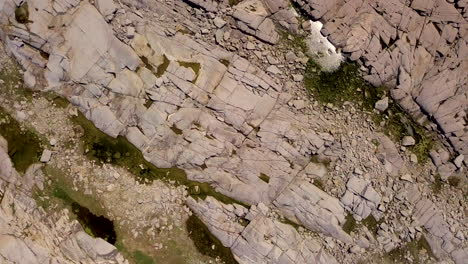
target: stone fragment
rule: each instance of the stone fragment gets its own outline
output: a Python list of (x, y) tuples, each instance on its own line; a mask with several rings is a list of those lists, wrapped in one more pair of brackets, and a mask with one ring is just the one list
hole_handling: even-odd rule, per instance
[(134, 38), (135, 34), (135, 28), (131, 26), (128, 26), (127, 29), (127, 33), (126, 31), (127, 38), (132, 39)]
[(304, 107), (305, 109), (305, 101), (303, 100), (295, 100), (292, 102), (295, 108), (299, 110), (303, 109)]
[(41, 162), (46, 163), (50, 161), (51, 160), (52, 152), (52, 151), (45, 149), (42, 154), (40, 160)]
[(458, 155), (454, 160), (454, 164), (459, 168), (461, 168), (463, 164), (464, 159), (464, 155), (462, 154)]
[(293, 74), (293, 79), (295, 82), (299, 82), (303, 81), (304, 77), (303, 75), (299, 74)]
[(215, 17), (215, 19), (213, 21), (214, 25), (218, 28), (221, 28), (225, 26), (227, 22), (225, 21), (220, 17)]
[(382, 112), (386, 111), (389, 105), (389, 99), (390, 98), (386, 97), (380, 100), (375, 103), (375, 109), (376, 109), (381, 112)]
[(410, 136), (404, 136), (402, 140), (402, 145), (405, 146), (412, 146), (416, 144), (416, 142), (414, 138)]
[(110, 15), (114, 14), (117, 9), (117, 8), (113, 0), (96, 0), (95, 3), (96, 6), (99, 11), (104, 17), (108, 17)]
[(409, 174), (405, 174), (401, 176), (400, 179), (405, 181), (412, 182), (413, 182), (412, 176)]

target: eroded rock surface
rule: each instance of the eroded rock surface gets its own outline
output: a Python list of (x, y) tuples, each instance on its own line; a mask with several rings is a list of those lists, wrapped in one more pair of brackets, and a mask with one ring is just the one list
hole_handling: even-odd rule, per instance
[(468, 153), (468, 136), (466, 119), (468, 103), (467, 95), (468, 89), (467, 78), (468, 64), (468, 10), (466, 1), (424, 0), (419, 1), (377, 0), (366, 1), (358, 0), (347, 1), (341, 0), (328, 1), (322, 0), (295, 0), (313, 19), (321, 20), (324, 24), (323, 34), (336, 46), (341, 48), (353, 60), (357, 60), (366, 67), (365, 79), (377, 86), (384, 85), (391, 88), (392, 97), (422, 125), (432, 119), (457, 150), (465, 155)]
[(7, 142), (0, 136), (0, 232), (0, 262), (5, 263), (100, 263), (128, 263), (113, 245), (100, 238), (94, 238), (84, 232), (78, 221), (69, 219), (68, 213), (61, 210), (49, 216), (31, 197), (32, 188), (42, 187), (40, 169), (40, 165), (30, 168), (40, 173), (31, 172), (31, 177), (21, 177), (15, 170), (7, 152)]
[[(376, 242), (368, 230), (363, 237), (342, 230), (349, 212), (362, 219), (372, 214), (381, 217), (400, 186), (397, 176), (407, 170), (406, 152), (387, 137), (376, 133), (370, 120), (360, 119), (354, 108), (343, 113), (332, 107), (320, 112), (291, 88), (300, 88), (304, 78), (302, 70), (308, 58), (294, 51), (281, 53), (268, 45), (280, 42), (275, 21), (292, 32), (297, 30), (297, 20), (286, 1), (244, 1), (232, 7), (223, 2), (202, 0), (190, 1), (195, 8), (175, 0), (174, 5), (141, 1), (122, 1), (114, 5), (109, 1), (95, 1), (95, 6), (87, 1), (29, 1), (29, 20), (27, 24), (17, 23), (14, 12), (19, 1), (8, 0), (0, 7), (3, 42), (23, 66), (26, 85), (37, 90), (51, 90), (65, 97), (102, 131), (113, 137), (124, 136), (142, 152), (146, 160), (161, 168), (182, 168), (190, 180), (207, 183), (220, 193), (240, 201), (231, 205), (224, 204), (209, 196), (204, 200), (188, 199), (185, 189), (179, 187), (178, 198), (156, 199), (164, 210), (167, 204), (182, 205), (182, 195), (190, 207), (224, 246), (229, 247), (239, 263), (330, 263), (355, 261), (367, 248), (389, 251), (406, 242), (384, 224)], [(134, 208), (125, 215), (133, 214), (138, 228), (148, 215), (138, 211), (136, 204), (144, 203), (146, 194), (158, 188), (156, 184), (143, 190), (138, 200), (129, 202)], [(465, 238), (439, 255), (442, 259), (463, 259)], [(329, 2), (323, 5), (310, 1), (313, 16), (326, 18), (339, 1)], [(115, 176), (108, 174), (103, 185), (112, 195), (101, 195), (112, 202), (118, 197), (111, 183)], [(464, 137), (462, 129), (446, 132), (460, 151), (464, 152), (456, 142)], [(381, 22), (372, 11), (358, 13), (373, 26)], [(317, 186), (320, 179), (329, 177), (333, 172), (332, 186), (323, 191)], [(396, 30), (383, 27), (381, 35), (388, 46)], [(417, 48), (422, 57), (408, 67), (412, 69), (423, 62), (425, 51), (432, 56), (423, 44)], [(460, 173), (464, 167), (449, 162), (444, 158), (443, 166), (450, 166)], [(340, 46), (339, 39), (335, 41), (329, 24), (325, 23), (325, 30), (333, 42)], [(334, 165), (327, 168), (312, 158), (325, 158)], [(401, 47), (394, 52), (401, 55), (391, 63), (405, 62)], [(369, 133), (374, 133), (380, 143), (374, 150)], [(463, 60), (446, 71), (459, 73)], [(347, 15), (339, 13), (336, 17), (346, 22), (342, 26), (348, 25)], [(146, 221), (143, 226), (150, 229), (160, 223)], [(425, 72), (414, 68), (423, 83)], [(462, 111), (455, 117), (450, 113), (445, 117), (461, 120)], [(88, 244), (93, 242), (80, 234), (78, 238)], [(356, 52), (352, 58), (362, 57), (358, 50), (343, 50)], [(385, 54), (378, 54), (377, 59), (384, 60), (390, 51)], [(455, 94), (466, 94), (462, 85)], [(356, 10), (349, 7), (355, 1), (349, 1), (345, 10)], [(374, 73), (384, 82), (377, 67)], [(464, 217), (454, 215), (454, 223)], [(451, 236), (445, 231), (438, 238)], [(364, 31), (357, 23), (357, 32)], [(6, 169), (5, 178), (12, 178)], [(404, 41), (402, 36), (394, 45)], [(397, 219), (391, 211), (391, 220)], [(364, 54), (375, 51), (369, 48)]]
[[(30, 4), (32, 22), (28, 27), (13, 20), (14, 2), (7, 2), (3, 11), (14, 25), (5, 30), (9, 37), (4, 40), (27, 70), (34, 72), (45, 66), (44, 78), (37, 78), (41, 83), (65, 96), (74, 104), (100, 129), (112, 137), (123, 135), (142, 151), (147, 160), (162, 168), (178, 167), (184, 169), (190, 179), (209, 183), (222, 193), (243, 202), (254, 205), (262, 203), (282, 210), (303, 203), (301, 195), (293, 195), (295, 191), (293, 182), (297, 174), (311, 162), (309, 156), (324, 150), (324, 140), (312, 129), (319, 124), (309, 116), (293, 114), (281, 97), (283, 86), (278, 80), (262, 71), (245, 59), (212, 46), (198, 42), (182, 34), (167, 36), (164, 27), (141, 22), (136, 26), (137, 32), (128, 45), (117, 39), (103, 17), (94, 6), (86, 2), (81, 2), (57, 11), (54, 4), (34, 2)], [(310, 207), (295, 208), (293, 219), (313, 229), (350, 243), (350, 238), (341, 229), (344, 220), (344, 210), (337, 200), (310, 185), (305, 195), (319, 193)], [(29, 45), (48, 53), (48, 60), (38, 55), (39, 65), (22, 55), (27, 52), (37, 54)], [(259, 177), (263, 174), (268, 176), (268, 183)], [(34, 43), (29, 43), (34, 36), (40, 36)], [(144, 106), (147, 101), (153, 102), (150, 106)]]

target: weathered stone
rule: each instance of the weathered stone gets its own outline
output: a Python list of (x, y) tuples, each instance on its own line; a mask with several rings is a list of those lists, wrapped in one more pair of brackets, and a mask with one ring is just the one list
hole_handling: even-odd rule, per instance
[(410, 136), (404, 136), (402, 140), (402, 145), (405, 146), (412, 146), (416, 144), (416, 142), (414, 138)]
[(40, 160), (41, 162), (46, 163), (50, 161), (52, 155), (52, 151), (45, 149), (47, 150), (44, 150), (41, 156)]
[(387, 109), (389, 105), (389, 101), (388, 97), (386, 97), (380, 100), (375, 103), (375, 109), (379, 110), (377, 111), (383, 112)]

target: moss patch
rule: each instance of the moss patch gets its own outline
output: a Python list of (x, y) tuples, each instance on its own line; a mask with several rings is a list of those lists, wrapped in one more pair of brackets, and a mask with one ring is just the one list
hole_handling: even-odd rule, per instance
[(241, 2), (243, 1), (241, 0), (229, 0), (228, 2), (231, 7), (235, 6)]
[(364, 219), (360, 222), (356, 221), (351, 213), (350, 213), (345, 217), (345, 222), (343, 226), (343, 230), (347, 233), (349, 234), (357, 229), (362, 226), (366, 226), (368, 230), (374, 234), (375, 236), (377, 233), (379, 224), (383, 222), (382, 221), (378, 221), (371, 215)]
[(412, 121), (407, 115), (401, 107), (391, 101), (387, 110), (381, 114), (374, 112), (374, 107), (376, 102), (388, 94), (388, 89), (384, 87), (374, 87), (365, 81), (360, 75), (359, 67), (356, 63), (346, 62), (341, 65), (339, 69), (333, 72), (324, 72), (313, 60), (309, 60), (304, 76), (304, 83), (307, 89), (314, 98), (325, 104), (331, 103), (336, 106), (341, 106), (346, 102), (354, 102), (362, 110), (370, 112), (375, 123), (378, 124), (384, 121), (383, 132), (395, 141), (399, 141), (405, 136), (412, 136), (416, 139), (416, 144), (408, 149), (417, 155), (419, 161), (423, 162), (427, 160), (429, 152), (433, 147), (435, 136), (427, 132), (426, 129)]
[(345, 222), (342, 228), (343, 228), (344, 231), (349, 234), (355, 230), (356, 230), (357, 226), (357, 223), (352, 214), (348, 214), (345, 219)]
[(296, 34), (290, 32), (286, 30), (278, 30), (278, 31), (280, 38), (280, 42), (284, 48), (292, 48), (305, 54), (307, 53), (308, 48), (306, 42), (306, 38), (307, 37)]
[(221, 259), (225, 264), (233, 264), (237, 263), (229, 248), (224, 247), (220, 241), (214, 236), (209, 232), (209, 230), (199, 218), (193, 215), (187, 219), (186, 223), (186, 227), (189, 232), (189, 236), (192, 240), (199, 251), (201, 253), (208, 256)]
[(65, 108), (69, 106), (67, 105), (70, 105), (69, 101), (57, 94), (52, 92), (48, 92), (50, 93), (42, 93), (42, 95), (50, 101), (54, 103), (54, 105), (60, 108)]
[(322, 180), (318, 178), (314, 178), (313, 181), (313, 185), (320, 189), (320, 190), (325, 191), (325, 187), (323, 182)]
[(8, 141), (8, 153), (17, 171), (21, 172), (25, 172), (30, 165), (39, 161), (43, 149), (41, 146), (41, 139), (32, 131), (21, 127), (18, 121), (17, 121), (7, 113), (4, 109), (0, 107), (0, 134)]
[(160, 77), (165, 73), (170, 63), (170, 61), (164, 54), (163, 57), (163, 61), (156, 69), (153, 65), (149, 60), (147, 57), (143, 56), (140, 57), (146, 68), (152, 72), (155, 76), (159, 78)]
[(406, 256), (411, 256), (413, 260), (412, 264), (413, 263), (418, 264), (422, 264), (427, 262), (420, 257), (422, 256), (426, 256), (431, 258), (436, 259), (434, 255), (431, 250), (430, 246), (423, 235), (419, 240), (414, 240), (409, 242), (405, 245), (392, 250), (387, 255), (383, 257), (393, 263), (406, 263), (407, 261)]
[(260, 174), (259, 178), (263, 181), (267, 183), (269, 183), (270, 179), (271, 178), (267, 175), (263, 173), (260, 173)]
[(25, 1), (22, 5), (18, 6), (15, 10), (15, 18), (18, 23), (24, 24), (28, 22), (29, 20), (29, 12), (28, 3), (26, 2)]
[(383, 220), (378, 221), (373, 217), (375, 216), (369, 215), (368, 217), (361, 221), (362, 225), (366, 226), (370, 232), (371, 232), (375, 235), (377, 235), (378, 227), (383, 221)]
[(80, 113), (77, 117), (71, 118), (75, 123), (83, 128), (84, 132), (83, 141), (87, 157), (101, 163), (111, 163), (125, 168), (134, 175), (140, 183), (150, 183), (156, 179), (175, 183), (173, 184), (187, 186), (189, 193), (192, 197), (204, 199), (209, 195), (226, 204), (238, 203), (248, 207), (248, 206), (216, 191), (207, 183), (203, 183), (189, 180), (183, 170), (176, 168), (167, 168), (169, 169), (158, 168), (149, 162), (145, 160), (140, 150), (123, 137), (112, 138), (95, 127), (93, 123), (87, 119)]
[(360, 73), (357, 64), (346, 62), (341, 65), (339, 69), (333, 72), (327, 72), (321, 71), (320, 67), (313, 60), (309, 60), (304, 77), (304, 82), (306, 87), (314, 96), (318, 101), (325, 103), (331, 103), (340, 107), (345, 101), (355, 102), (367, 109), (373, 109), (375, 102), (379, 100), (384, 93), (384, 87), (375, 88), (366, 83), (365, 80), (360, 77)]
[(16, 64), (7, 65), (3, 67), (0, 71), (0, 79), (5, 83), (0, 85), (0, 89), (2, 93), (10, 93), (10, 95), (13, 95), (30, 102), (32, 99), (33, 95), (32, 91), (23, 87), (23, 77), (20, 71), (18, 64), (14, 63)]
[(155, 74), (158, 78), (162, 76), (166, 71), (170, 63), (170, 61), (164, 54), (163, 57), (163, 63), (160, 65), (159, 65)]
[(141, 56), (140, 58), (145, 65), (145, 67), (149, 70), (154, 73), (155, 71), (155, 69), (152, 64), (151, 64), (146, 56)]
[(149, 256), (138, 250), (133, 253), (135, 263), (138, 264), (153, 264), (155, 263), (153, 259)]
[(195, 83), (198, 78), (201, 67), (201, 65), (200, 63), (192, 62), (178, 61), (178, 64), (183, 67), (192, 69), (194, 72), (196, 76), (194, 80), (191, 82)]
[(460, 185), (461, 179), (460, 177), (456, 176), (451, 176), (448, 178), (448, 182), (450, 186), (454, 187), (458, 187)]

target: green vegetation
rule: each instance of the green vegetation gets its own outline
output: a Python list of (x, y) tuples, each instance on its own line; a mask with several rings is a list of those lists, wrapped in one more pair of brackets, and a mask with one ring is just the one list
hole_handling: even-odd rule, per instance
[(216, 237), (211, 234), (209, 230), (199, 218), (193, 215), (187, 219), (186, 223), (186, 227), (189, 232), (189, 236), (192, 240), (200, 253), (214, 258), (218, 258), (226, 264), (233, 264), (237, 263), (229, 248), (223, 246), (223, 245)]
[(378, 228), (378, 227), (382, 221), (378, 221), (371, 215), (359, 222), (356, 221), (351, 213), (350, 213), (346, 216), (346, 220), (343, 226), (343, 230), (347, 233), (349, 234), (357, 229), (361, 226), (365, 226), (371, 232), (375, 235), (377, 234)]
[(340, 107), (345, 101), (355, 102), (364, 107), (365, 110), (372, 110), (376, 101), (378, 101), (385, 92), (383, 87), (375, 88), (366, 83), (364, 79), (360, 77), (360, 73), (357, 64), (347, 62), (343, 63), (339, 69), (334, 72), (327, 72), (321, 71), (320, 66), (316, 64), (313, 60), (309, 60), (304, 77), (304, 82), (306, 87), (314, 96), (314, 98), (323, 103), (331, 103)]
[(146, 108), (150, 108), (153, 103), (154, 102), (150, 99), (146, 100), (146, 101), (144, 105)]
[(318, 178), (314, 178), (313, 181), (313, 185), (320, 189), (320, 190), (325, 191), (325, 187), (323, 182), (322, 180)]
[(229, 0), (229, 6), (233, 7), (234, 6), (235, 6), (241, 2), (243, 1), (241, 0)]
[(170, 61), (164, 54), (163, 56), (163, 63), (160, 65), (158, 67), (155, 75), (159, 78), (160, 77), (164, 74), (168, 67), (170, 63)]
[(140, 58), (145, 65), (145, 67), (149, 70), (154, 73), (155, 71), (155, 69), (152, 64), (151, 64), (146, 56), (140, 56)]
[(267, 175), (263, 173), (260, 173), (260, 174), (259, 178), (263, 181), (267, 183), (269, 183), (270, 179), (271, 178)]
[(19, 6), (15, 9), (15, 18), (18, 23), (24, 24), (29, 22), (29, 14), (28, 3), (26, 2)]
[(71, 207), (71, 211), (76, 217), (86, 232), (90, 235), (94, 237), (99, 237), (107, 241), (112, 244), (115, 244), (116, 240), (116, 234), (114, 228), (113, 222), (102, 216), (97, 216), (92, 213), (88, 208), (82, 206), (78, 203), (73, 200), (64, 190), (57, 186), (55, 186), (53, 190), (53, 196), (62, 200), (66, 205)]
[(458, 187), (460, 185), (461, 179), (460, 177), (456, 176), (450, 176), (448, 179), (448, 184), (449, 182), (450, 186), (454, 187)]
[(134, 260), (136, 264), (153, 264), (155, 263), (153, 259), (149, 256), (138, 250), (133, 253)]
[(382, 220), (378, 221), (373, 217), (375, 216), (370, 215), (369, 216), (361, 221), (362, 225), (366, 226), (370, 232), (371, 232), (375, 235), (376, 235), (378, 230), (378, 226), (384, 221)]
[(42, 95), (50, 101), (51, 101), (55, 104), (54, 105), (60, 108), (66, 108), (70, 104), (68, 100), (57, 94), (52, 92), (47, 92), (49, 93), (43, 93)]
[(351, 213), (349, 213), (345, 218), (346, 220), (342, 228), (343, 228), (344, 231), (349, 234), (355, 230), (356, 230), (357, 226), (357, 222), (356, 221)]
[(204, 199), (209, 195), (226, 204), (238, 203), (247, 207), (249, 206), (215, 191), (208, 183), (203, 183), (189, 180), (183, 170), (176, 168), (167, 168), (169, 169), (158, 168), (146, 160), (140, 150), (133, 145), (125, 138), (121, 136), (113, 138), (104, 133), (95, 127), (93, 123), (87, 119), (81, 114), (72, 119), (75, 123), (82, 127), (85, 133), (83, 137), (84, 147), (87, 157), (101, 163), (111, 163), (125, 168), (134, 175), (140, 183), (150, 183), (156, 179), (173, 182), (177, 185), (183, 185), (188, 187), (189, 194), (193, 197)]
[(342, 106), (346, 102), (355, 102), (362, 110), (370, 112), (375, 123), (378, 124), (384, 121), (383, 132), (396, 141), (400, 141), (405, 136), (411, 136), (415, 138), (417, 144), (407, 148), (418, 157), (418, 161), (423, 162), (427, 160), (429, 152), (433, 147), (434, 141), (434, 137), (421, 126), (412, 121), (403, 110), (396, 104), (391, 101), (388, 108), (382, 115), (373, 111), (376, 102), (388, 94), (386, 87), (374, 87), (366, 82), (360, 75), (357, 63), (344, 62), (339, 69), (333, 72), (324, 72), (313, 60), (309, 60), (304, 76), (304, 83), (308, 91), (319, 101), (325, 104), (332, 104), (336, 106)]
[(308, 49), (307, 46), (306, 42), (306, 38), (307, 37), (296, 34), (290, 32), (286, 30), (279, 30), (278, 32), (280, 36), (280, 42), (284, 47), (296, 49), (294, 50), (302, 52), (306, 54)]
[(394, 263), (406, 263), (407, 261), (405, 257), (411, 255), (413, 259), (413, 263), (417, 264), (421, 264), (426, 263), (420, 256), (427, 256), (431, 258), (436, 259), (436, 258), (431, 250), (430, 246), (423, 235), (419, 240), (414, 240), (409, 242), (405, 245), (401, 247), (394, 249), (387, 254), (384, 258)]
[(18, 121), (17, 121), (7, 113), (4, 109), (0, 107), (0, 134), (8, 141), (8, 153), (17, 171), (21, 172), (25, 172), (30, 165), (39, 161), (43, 149), (41, 146), (41, 140), (34, 132), (26, 128), (22, 128)]
[[(23, 88), (23, 77), (20, 71), (18, 64), (14, 64), (10, 65), (5, 65), (0, 71), (0, 79), (5, 83), (0, 85), (0, 91), (3, 93), (10, 93), (10, 95), (14, 95), (20, 97), (20, 98), (30, 102), (32, 99), (32, 91), (28, 89)], [(5, 96), (7, 95), (2, 95)]]
[(112, 244), (116, 242), (117, 236), (115, 231), (113, 222), (104, 217), (104, 212), (101, 206), (95, 199), (71, 188), (72, 184), (61, 170), (51, 166), (47, 165), (43, 167), (43, 171), (47, 178), (50, 184), (46, 184), (43, 191), (35, 190), (33, 193), (33, 197), (39, 205), (48, 211), (51, 210), (55, 211), (59, 208), (67, 208), (72, 213), (71, 217), (77, 220), (88, 234), (94, 237), (100, 237)]
[(178, 64), (183, 67), (192, 69), (194, 72), (196, 76), (192, 83), (195, 83), (198, 78), (201, 67), (201, 64), (196, 62), (190, 62), (178, 61)]
[(155, 68), (148, 58), (144, 56), (141, 56), (140, 58), (145, 65), (146, 68), (155, 74), (155, 76), (159, 78), (160, 77), (165, 73), (168, 67), (170, 62), (168, 58), (164, 55), (163, 56), (163, 62), (155, 70)]

